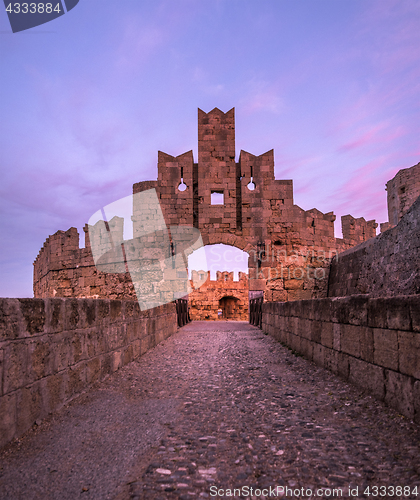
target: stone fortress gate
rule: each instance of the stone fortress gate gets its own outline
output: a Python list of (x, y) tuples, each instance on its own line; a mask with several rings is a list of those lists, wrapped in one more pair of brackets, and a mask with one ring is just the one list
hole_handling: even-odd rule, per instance
[[(238, 162), (235, 161), (235, 123), (234, 108), (225, 113), (215, 108), (208, 113), (198, 110), (198, 159), (195, 163), (192, 150), (175, 157), (158, 151), (158, 180), (138, 182), (133, 185), (133, 239), (138, 238), (144, 226), (144, 204), (136, 203), (136, 194), (155, 189), (167, 228), (194, 228), (199, 231), (204, 245), (220, 244), (231, 245), (249, 254), (249, 290), (251, 295), (263, 294), (266, 301), (285, 301), (323, 297), (327, 296), (328, 268), (331, 258), (336, 254), (375, 236), (377, 224), (374, 220), (356, 219), (349, 215), (342, 217), (343, 239), (333, 237), (335, 215), (331, 212), (325, 214), (314, 208), (306, 211), (293, 203), (293, 180), (277, 180), (274, 176), (274, 150), (256, 156), (241, 149)], [(48, 238), (34, 262), (34, 297), (87, 297), (119, 299), (137, 299), (129, 271), (130, 261), (137, 255), (127, 256), (129, 246), (124, 242), (126, 251), (122, 261), (116, 257), (109, 258), (104, 266), (96, 265), (92, 256), (91, 236), (105, 242), (104, 235), (111, 235), (114, 241), (123, 242), (123, 219), (116, 217), (109, 221), (98, 223), (97, 231), (92, 233), (85, 225), (85, 248), (79, 248), (79, 236), (75, 228), (58, 232)], [(150, 276), (149, 288), (155, 290), (160, 277)], [(142, 266), (138, 264), (138, 273), (142, 272)], [(104, 245), (104, 252), (110, 249)]]

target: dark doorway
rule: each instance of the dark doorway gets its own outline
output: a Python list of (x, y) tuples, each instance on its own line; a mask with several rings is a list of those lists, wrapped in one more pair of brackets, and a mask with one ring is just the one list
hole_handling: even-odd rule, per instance
[(219, 300), (219, 308), (222, 312), (222, 319), (237, 319), (239, 302), (237, 298), (230, 296), (225, 296)]

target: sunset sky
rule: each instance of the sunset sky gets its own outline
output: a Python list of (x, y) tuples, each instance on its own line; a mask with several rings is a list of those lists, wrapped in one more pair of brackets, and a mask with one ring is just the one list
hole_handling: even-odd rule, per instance
[(0, 249), (0, 297), (32, 297), (32, 264), (48, 235), (77, 226), (84, 246), (82, 227), (98, 209), (132, 193), (132, 183), (157, 178), (157, 150), (176, 156), (192, 149), (197, 162), (197, 107), (207, 112), (216, 107), (225, 112), (235, 106), (237, 158), (241, 149), (257, 155), (274, 148), (276, 179), (294, 179), (294, 202), (306, 211), (314, 207), (324, 212), (334, 211), (338, 220), (345, 214), (387, 222), (385, 183), (401, 170), (420, 162), (420, 0), (81, 0), (75, 8), (55, 21), (13, 35), (4, 7), (0, 15), (0, 166), (1, 170), (0, 199), (2, 243)]

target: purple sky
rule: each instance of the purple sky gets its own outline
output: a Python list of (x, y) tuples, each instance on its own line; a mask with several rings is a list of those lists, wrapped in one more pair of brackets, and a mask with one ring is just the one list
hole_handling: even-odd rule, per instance
[(338, 219), (344, 214), (387, 222), (385, 183), (400, 169), (410, 167), (420, 161), (420, 1), (414, 0), (81, 0), (71, 12), (47, 24), (13, 35), (3, 8), (0, 15), (1, 161), (0, 207), (1, 213), (0, 296), (32, 296), (32, 263), (48, 235), (75, 225), (82, 234), (82, 227), (99, 208), (131, 193), (133, 182), (157, 179), (157, 150), (177, 155), (192, 149), (197, 160), (197, 107), (207, 112), (217, 106), (223, 111), (236, 108), (236, 151), (245, 150), (257, 155), (274, 148), (276, 179), (294, 179), (294, 202), (306, 210), (315, 207), (324, 212), (334, 211)]

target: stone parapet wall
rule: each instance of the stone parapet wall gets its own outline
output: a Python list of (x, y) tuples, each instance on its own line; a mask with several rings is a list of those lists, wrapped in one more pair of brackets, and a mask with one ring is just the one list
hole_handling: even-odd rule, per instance
[(21, 435), (37, 421), (44, 418), (96, 383), (146, 352), (146, 351), (174, 333), (177, 327), (175, 304), (171, 303), (141, 312), (137, 302), (116, 300), (47, 298), (43, 299), (11, 299), (1, 298), (0, 303), (0, 446)]
[(263, 304), (262, 329), (266, 332), (304, 357), (333, 372), (368, 391), (377, 398), (384, 401), (404, 415), (420, 423), (420, 295), (385, 298), (372, 298), (367, 295), (356, 295), (351, 297), (335, 298), (289, 302), (272, 302)]
[(420, 196), (396, 226), (365, 242), (360, 244), (337, 255), (331, 263), (329, 277), (328, 296), (337, 297), (363, 293), (378, 297), (420, 294)]
[(130, 299), (136, 300), (136, 294), (129, 272), (102, 272), (95, 265), (91, 250), (88, 231), (86, 225), (85, 230), (85, 242), (86, 248), (79, 248), (79, 232), (73, 227), (66, 231), (59, 231), (48, 237), (34, 262), (34, 278), (33, 282), (34, 294), (35, 298), (60, 297)]

